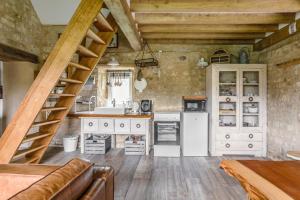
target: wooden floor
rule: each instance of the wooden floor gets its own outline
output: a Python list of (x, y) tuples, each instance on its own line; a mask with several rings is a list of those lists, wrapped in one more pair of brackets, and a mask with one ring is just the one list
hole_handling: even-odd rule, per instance
[(251, 159), (251, 157), (194, 157), (168, 158), (148, 156), (124, 156), (124, 149), (115, 149), (111, 150), (105, 155), (85, 155), (78, 152), (64, 153), (62, 148), (49, 148), (42, 162), (46, 164), (63, 164), (73, 158), (77, 157), (89, 160), (100, 165), (109, 165), (113, 166), (116, 172), (115, 177), (115, 199), (118, 200), (195, 200), (240, 200), (247, 199), (244, 191), (236, 181), (227, 175), (219, 168), (219, 164), (222, 159)]

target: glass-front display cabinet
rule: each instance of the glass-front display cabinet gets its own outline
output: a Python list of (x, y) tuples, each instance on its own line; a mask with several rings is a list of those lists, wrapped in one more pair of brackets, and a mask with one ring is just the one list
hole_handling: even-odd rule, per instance
[(260, 64), (212, 64), (207, 68), (206, 79), (206, 87), (208, 99), (207, 105), (210, 118), (209, 128), (210, 148), (211, 155), (218, 156), (226, 154), (236, 154), (262, 156), (266, 155), (266, 74), (266, 65)]

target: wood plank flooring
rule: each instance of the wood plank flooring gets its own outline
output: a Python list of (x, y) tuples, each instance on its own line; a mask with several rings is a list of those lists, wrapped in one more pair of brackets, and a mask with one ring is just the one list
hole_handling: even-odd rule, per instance
[(237, 181), (227, 175), (219, 168), (219, 164), (222, 159), (253, 159), (253, 157), (192, 157), (170, 158), (147, 156), (124, 156), (124, 149), (112, 149), (105, 155), (90, 155), (80, 154), (79, 151), (68, 153), (63, 152), (63, 148), (49, 148), (42, 162), (44, 164), (63, 164), (73, 158), (77, 157), (91, 161), (99, 165), (110, 165), (114, 167), (115, 171), (115, 200), (240, 200), (247, 199), (246, 194)]

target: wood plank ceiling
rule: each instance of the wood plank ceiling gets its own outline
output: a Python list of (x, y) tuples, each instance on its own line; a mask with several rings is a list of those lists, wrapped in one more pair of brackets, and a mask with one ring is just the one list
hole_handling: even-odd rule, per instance
[(203, 44), (223, 44), (254, 44), (260, 40), (264, 39), (272, 33), (279, 31), (279, 28), (294, 22), (296, 18), (296, 13), (300, 11), (300, 0), (130, 0), (129, 4), (130, 10), (137, 25), (137, 29), (143, 39), (165, 42), (167, 40), (172, 41), (179, 40), (177, 41), (195, 40)]

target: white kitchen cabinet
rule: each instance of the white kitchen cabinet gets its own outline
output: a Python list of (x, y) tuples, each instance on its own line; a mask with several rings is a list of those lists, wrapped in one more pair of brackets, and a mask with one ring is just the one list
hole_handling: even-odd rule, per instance
[[(146, 145), (145, 148), (145, 154), (148, 155), (150, 148), (150, 138), (152, 118), (151, 117), (145, 117), (141, 118), (135, 117), (130, 118), (130, 117), (109, 118), (99, 117), (99, 115), (95, 115), (95, 117), (81, 117), (81, 140), (80, 138), (81, 153), (84, 153), (84, 144), (85, 134), (101, 134), (110, 135), (114, 136), (119, 134), (126, 135), (144, 135)], [(112, 146), (114, 146), (114, 141), (112, 141)]]
[(100, 133), (105, 134), (113, 133), (115, 132), (114, 129), (114, 120), (109, 118), (105, 119), (107, 118), (101, 119), (103, 118), (99, 119), (99, 129)]
[(128, 119), (115, 119), (115, 132), (118, 134), (129, 134), (130, 132), (130, 120)]
[(131, 133), (137, 134), (137, 135), (141, 134), (145, 134), (146, 130), (146, 121), (141, 119), (132, 119), (131, 122)]
[(98, 124), (98, 119), (94, 118), (87, 118), (85, 119), (84, 119), (82, 124), (83, 128), (83, 130), (89, 132), (93, 133), (98, 131), (98, 127), (99, 123)]
[(266, 103), (267, 99), (266, 94), (266, 65), (260, 64), (214, 64), (207, 67), (206, 90), (208, 98), (207, 107), (209, 114), (209, 150), (211, 155), (218, 156), (225, 154), (236, 154), (262, 156), (266, 156), (266, 130), (267, 126)]

